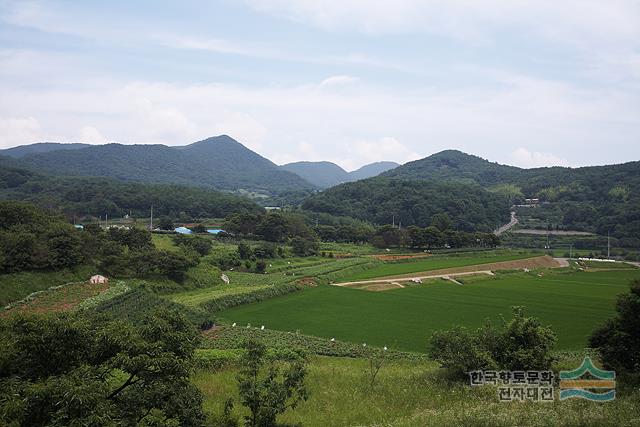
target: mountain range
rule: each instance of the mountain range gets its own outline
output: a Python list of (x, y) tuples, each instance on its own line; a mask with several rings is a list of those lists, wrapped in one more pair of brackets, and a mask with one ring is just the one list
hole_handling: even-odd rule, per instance
[(77, 143), (39, 143), (0, 150), (0, 156), (6, 156), (4, 163), (23, 168), (58, 176), (82, 176), (105, 177), (128, 181), (188, 185), (214, 188), (219, 190), (232, 191), (258, 196), (270, 196), (288, 192), (311, 191), (376, 175), (399, 165), (392, 162), (381, 162), (368, 165), (350, 173), (330, 162), (301, 162), (280, 166), (254, 152), (227, 135), (221, 135), (183, 146), (106, 144), (102, 145), (92, 145)]
[[(504, 217), (509, 205), (523, 203), (526, 198), (538, 198), (543, 204), (534, 212), (537, 218), (551, 227), (594, 232), (627, 240), (629, 246), (640, 247), (640, 162), (636, 161), (623, 164), (574, 168), (564, 167), (551, 167), (526, 169), (490, 162), (484, 159), (455, 150), (445, 150), (425, 158), (408, 163), (383, 173), (377, 177), (339, 185), (309, 197), (303, 202), (303, 207), (313, 211), (337, 215), (345, 215), (376, 222), (388, 222), (392, 214), (404, 224), (428, 225), (431, 210), (424, 206), (424, 199), (437, 206), (436, 211), (448, 213), (452, 219), (459, 219), (461, 228), (471, 228), (468, 224), (482, 224), (485, 228), (494, 225), (496, 220)], [(451, 183), (467, 187), (439, 188), (439, 184)], [(501, 206), (500, 214), (493, 208), (487, 210), (488, 205)], [(475, 218), (464, 216), (463, 212), (476, 212)], [(440, 193), (449, 191), (449, 197), (440, 197)], [(488, 193), (498, 196), (504, 201), (491, 197)], [(475, 194), (471, 199), (467, 194)]]
[(163, 145), (132, 145), (112, 144), (87, 146), (82, 144), (37, 144), (0, 151), (0, 155), (7, 155), (13, 157), (13, 165), (54, 175), (108, 177), (126, 181), (179, 184), (214, 188), (219, 190), (242, 191), (267, 195), (284, 191), (311, 190), (316, 187), (297, 175), (282, 169), (269, 160), (252, 151), (227, 135), (213, 137), (185, 146), (171, 147)]
[(364, 166), (352, 172), (348, 172), (334, 163), (323, 161), (315, 162), (303, 161), (282, 165), (281, 168), (296, 174), (309, 182), (322, 189), (331, 187), (342, 183), (355, 181), (376, 176), (399, 166), (397, 163), (388, 161), (372, 163)]
[[(446, 150), (400, 166), (390, 162), (375, 163), (350, 173), (330, 162), (298, 162), (280, 166), (252, 151), (230, 137), (222, 135), (184, 146), (106, 144), (100, 145), (43, 143), (0, 151), (0, 166), (35, 171), (42, 176), (79, 177), (101, 177), (124, 181), (203, 187), (249, 195), (266, 203), (281, 205), (297, 205), (314, 212), (349, 216), (377, 223), (385, 223), (395, 216), (405, 224), (428, 225), (431, 216), (439, 212), (447, 212), (462, 230), (487, 230), (508, 217), (509, 205), (521, 203), (525, 198), (539, 198), (544, 204), (535, 212), (539, 220), (557, 228), (589, 231), (637, 240), (640, 247), (640, 162), (576, 168), (556, 167), (525, 169), (496, 163), (455, 150)], [(20, 173), (6, 173), (6, 181), (20, 181)]]

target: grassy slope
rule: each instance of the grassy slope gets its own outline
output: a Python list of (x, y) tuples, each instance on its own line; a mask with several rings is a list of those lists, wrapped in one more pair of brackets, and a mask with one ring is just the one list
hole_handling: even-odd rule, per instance
[(52, 286), (56, 286), (71, 282), (83, 281), (87, 280), (94, 272), (92, 268), (87, 266), (83, 266), (73, 270), (65, 270), (54, 272), (25, 272), (0, 275), (0, 307), (4, 307), (11, 302), (15, 302), (24, 298), (33, 292), (45, 290)]
[[(436, 426), (503, 426), (526, 425), (544, 426), (563, 425), (592, 425), (609, 426), (632, 425), (640, 418), (640, 393), (620, 390), (616, 401), (606, 404), (582, 401), (578, 399), (549, 403), (499, 403), (496, 389), (488, 387), (473, 387), (460, 383), (451, 383), (444, 380), (434, 362), (390, 362), (381, 369), (373, 390), (368, 384), (366, 378), (368, 367), (368, 360), (324, 357), (314, 357), (311, 362), (307, 382), (311, 398), (278, 418), (280, 422), (308, 427), (381, 425), (393, 427)], [(234, 416), (247, 415), (237, 396), (236, 369), (226, 369), (218, 373), (200, 372), (193, 376), (193, 381), (205, 395), (205, 410), (216, 415), (221, 413), (226, 398), (233, 397), (235, 402)], [(578, 365), (582, 358), (573, 356), (561, 369), (568, 369)]]
[(384, 263), (374, 268), (341, 278), (341, 281), (350, 281), (363, 280), (373, 278), (428, 271), (439, 269), (505, 261), (528, 258), (541, 255), (528, 253), (518, 254), (517, 253), (496, 255), (490, 254), (459, 257), (443, 257), (437, 256), (418, 261)]
[(376, 293), (361, 290), (324, 286), (257, 303), (231, 309), (220, 313), (220, 317), (229, 322), (265, 324), (268, 328), (291, 331), (299, 330), (305, 334), (356, 342), (366, 342), (380, 346), (387, 345), (395, 349), (411, 351), (425, 351), (429, 337), (434, 330), (448, 328), (456, 324), (479, 327), (487, 317), (498, 322), (500, 314), (508, 316), (512, 305), (525, 305), (529, 312), (551, 325), (558, 335), (558, 348), (565, 349), (583, 348), (593, 327), (612, 315), (617, 294), (627, 291), (630, 279), (640, 277), (639, 270), (601, 272), (549, 273), (543, 277), (522, 273), (476, 281), (471, 285), (460, 286), (444, 281), (408, 288)]

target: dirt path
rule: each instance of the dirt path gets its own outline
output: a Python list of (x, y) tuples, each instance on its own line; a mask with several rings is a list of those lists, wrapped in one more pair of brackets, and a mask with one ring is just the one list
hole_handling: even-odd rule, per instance
[(554, 258), (554, 260), (558, 262), (560, 264), (559, 267), (568, 267), (570, 266), (568, 258)]
[(332, 284), (335, 286), (354, 286), (366, 284), (387, 283), (397, 282), (402, 280), (407, 281), (414, 279), (425, 279), (457, 276), (473, 274), (489, 274), (493, 275), (493, 271), (498, 270), (532, 269), (541, 268), (558, 268), (562, 266), (561, 262), (547, 255), (525, 259), (482, 264), (434, 270), (401, 275), (381, 277), (380, 278), (357, 281), (338, 283)]
[(455, 277), (480, 274), (484, 274), (494, 276), (493, 272), (489, 270), (481, 270), (483, 271), (478, 271), (454, 273), (442, 274), (420, 275), (416, 275), (408, 277), (404, 277), (388, 279), (376, 279), (360, 281), (348, 282), (332, 284), (333, 286), (350, 287), (354, 287), (363, 285), (390, 284), (404, 288), (405, 286), (397, 282), (400, 280), (404, 280), (409, 281), (414, 279), (424, 280), (438, 278), (443, 278), (461, 285), (461, 283), (452, 278)]

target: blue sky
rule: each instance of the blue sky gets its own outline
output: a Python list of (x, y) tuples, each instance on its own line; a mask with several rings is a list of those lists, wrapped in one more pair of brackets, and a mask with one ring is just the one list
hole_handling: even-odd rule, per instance
[(496, 161), (526, 167), (553, 165), (578, 166), (640, 160), (640, 2), (633, 0), (500, 1), (496, 0), (352, 0), (330, 1), (313, 0), (127, 1), (0, 1), (0, 148), (41, 141), (186, 144), (224, 132), (279, 164), (299, 160), (331, 160), (350, 170), (377, 160), (409, 161), (452, 147)]

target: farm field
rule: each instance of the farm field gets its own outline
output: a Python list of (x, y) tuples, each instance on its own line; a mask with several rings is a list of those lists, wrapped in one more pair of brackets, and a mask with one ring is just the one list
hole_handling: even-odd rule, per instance
[(523, 259), (542, 255), (528, 252), (523, 253), (483, 254), (468, 256), (453, 257), (435, 256), (415, 261), (385, 263), (373, 268), (342, 277), (340, 281), (351, 281), (406, 274), (429, 271), (433, 270), (491, 263)]
[(405, 351), (425, 352), (429, 336), (435, 330), (449, 328), (457, 324), (473, 328), (481, 326), (485, 320), (500, 321), (500, 315), (509, 316), (511, 306), (518, 305), (525, 306), (530, 314), (537, 316), (545, 323), (551, 325), (558, 337), (557, 349), (580, 349), (586, 346), (588, 337), (595, 326), (613, 315), (617, 295), (627, 291), (630, 280), (640, 277), (640, 270), (592, 272), (546, 272), (542, 278), (532, 273), (500, 274), (491, 278), (475, 280), (470, 285), (460, 286), (444, 280), (434, 281), (427, 284), (382, 292), (375, 292), (331, 286), (321, 286), (253, 304), (233, 308), (219, 313), (220, 320), (230, 323), (264, 325), (268, 328), (287, 331), (298, 331), (305, 334), (359, 343), (363, 342)]
[(20, 313), (46, 313), (72, 310), (84, 301), (105, 292), (109, 286), (108, 284), (91, 284), (87, 282), (81, 282), (67, 285), (57, 289), (50, 289), (38, 294), (28, 301), (16, 305), (8, 310), (0, 311), (0, 315), (10, 315)]

